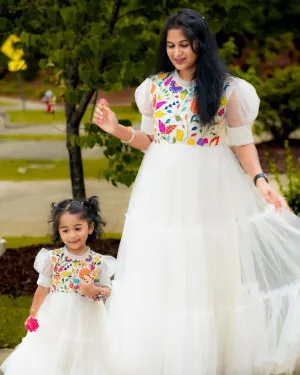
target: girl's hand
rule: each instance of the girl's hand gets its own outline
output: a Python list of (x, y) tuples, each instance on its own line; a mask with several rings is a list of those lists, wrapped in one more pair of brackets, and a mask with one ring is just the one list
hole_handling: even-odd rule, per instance
[(114, 135), (114, 134), (119, 126), (118, 120), (114, 112), (112, 112), (108, 105), (107, 101), (103, 99), (99, 100), (96, 106), (93, 117), (93, 122), (103, 130), (108, 133)]
[(84, 277), (84, 282), (81, 282), (79, 285), (79, 290), (82, 295), (92, 297), (96, 294), (97, 294), (96, 289), (96, 285), (95, 287), (94, 281), (91, 277), (87, 276)]
[(259, 179), (257, 182), (257, 187), (264, 198), (268, 204), (274, 204), (277, 211), (281, 209), (291, 210), (287, 204), (286, 200), (279, 194), (263, 179)]
[(25, 329), (30, 332), (36, 332), (39, 327), (38, 321), (37, 321), (36, 317), (34, 317), (30, 315), (26, 320), (24, 324)]

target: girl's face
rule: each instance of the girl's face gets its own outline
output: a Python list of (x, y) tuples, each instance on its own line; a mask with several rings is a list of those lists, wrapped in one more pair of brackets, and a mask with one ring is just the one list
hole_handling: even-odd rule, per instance
[(182, 29), (170, 29), (167, 34), (166, 48), (169, 59), (177, 70), (195, 71), (196, 69), (197, 54), (194, 52), (190, 43)]
[(92, 234), (94, 229), (86, 220), (81, 218), (80, 214), (71, 214), (67, 212), (60, 217), (59, 228), (59, 233), (62, 241), (67, 247), (70, 252), (77, 253), (85, 252), (86, 248), (86, 242), (89, 234)]

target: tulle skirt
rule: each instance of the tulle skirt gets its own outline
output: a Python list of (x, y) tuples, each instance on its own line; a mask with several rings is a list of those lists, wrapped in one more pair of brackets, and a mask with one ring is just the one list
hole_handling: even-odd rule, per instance
[(29, 332), (18, 347), (3, 364), (1, 368), (5, 375), (110, 375), (112, 367), (110, 352), (111, 345), (108, 341), (110, 337), (106, 310), (102, 302), (95, 302), (74, 294), (50, 293), (47, 297), (39, 312), (38, 321), (40, 326), (36, 332)]
[(118, 267), (108, 308), (115, 331), (113, 339), (118, 343), (118, 363), (124, 375), (262, 375), (291, 373), (300, 354), (300, 219), (289, 212), (276, 212), (273, 206), (266, 204), (250, 179), (245, 175), (232, 151), (226, 146), (205, 148), (176, 144), (152, 144), (145, 155), (131, 198), (118, 257)]

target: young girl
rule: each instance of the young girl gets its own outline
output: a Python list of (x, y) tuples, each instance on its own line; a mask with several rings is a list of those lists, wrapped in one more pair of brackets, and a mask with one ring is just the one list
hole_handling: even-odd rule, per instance
[(87, 245), (102, 234), (104, 223), (100, 215), (98, 202), (95, 196), (85, 201), (64, 200), (57, 204), (52, 204), (51, 221), (53, 225), (53, 236), (55, 241), (61, 240), (65, 246), (56, 250), (49, 251), (42, 249), (37, 255), (34, 266), (39, 274), (38, 285), (25, 326), (31, 330), (12, 354), (4, 363), (1, 368), (5, 375), (81, 375), (85, 374), (94, 375), (107, 375), (111, 366), (108, 340), (109, 334), (107, 315), (103, 302), (110, 296), (111, 278), (114, 272), (115, 261), (113, 257), (100, 255), (90, 249)]
[[(141, 130), (129, 129), (118, 124), (117, 118), (107, 105), (98, 105), (94, 117), (95, 124), (133, 147), (147, 150), (132, 193), (118, 256), (118, 264), (109, 310), (118, 337), (121, 363), (126, 375), (266, 375), (292, 372), (300, 350), (300, 219), (287, 210), (286, 202), (269, 184), (259, 162), (251, 131), (251, 127), (258, 113), (259, 99), (253, 86), (247, 82), (230, 75), (218, 55), (214, 39), (204, 18), (195, 11), (185, 9), (172, 14), (167, 20), (162, 34), (158, 57), (156, 74), (146, 79), (136, 90), (136, 101), (142, 115)], [(134, 296), (128, 304), (128, 292), (134, 288)]]

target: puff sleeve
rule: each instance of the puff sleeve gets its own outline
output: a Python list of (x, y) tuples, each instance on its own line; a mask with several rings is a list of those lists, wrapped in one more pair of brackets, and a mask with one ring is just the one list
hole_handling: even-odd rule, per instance
[(51, 257), (52, 251), (50, 251), (44, 248), (43, 247), (37, 255), (35, 260), (34, 265), (35, 270), (39, 273), (39, 276), (37, 282), (38, 285), (46, 287), (50, 287), (51, 286), (53, 270), (53, 265), (51, 261)]
[(151, 81), (148, 77), (144, 82), (142, 82), (135, 92), (135, 99), (139, 110), (142, 115), (141, 130), (145, 133), (149, 135), (154, 135), (153, 118), (153, 112), (154, 114), (153, 108), (151, 102), (150, 89), (151, 91)]
[(233, 146), (240, 146), (249, 144), (254, 142), (251, 128), (258, 114), (260, 101), (255, 89), (251, 84), (244, 80), (237, 78), (233, 78), (233, 89), (228, 100), (225, 117), (227, 126), (227, 132), (229, 144)]
[(103, 256), (99, 276), (99, 282), (100, 286), (111, 288), (112, 286), (112, 278), (115, 272), (116, 264), (116, 260), (114, 257), (110, 256)]

